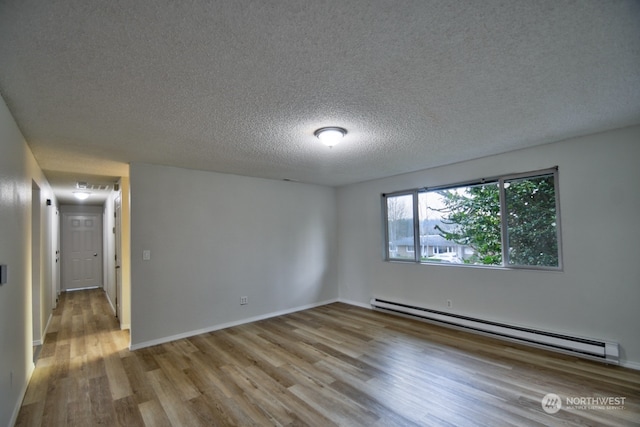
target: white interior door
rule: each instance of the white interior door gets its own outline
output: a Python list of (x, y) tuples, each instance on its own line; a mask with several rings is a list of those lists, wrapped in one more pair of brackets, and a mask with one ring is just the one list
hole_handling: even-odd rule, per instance
[(82, 214), (64, 213), (63, 218), (63, 246), (62, 250), (63, 272), (63, 289), (67, 290), (102, 286), (102, 214)]

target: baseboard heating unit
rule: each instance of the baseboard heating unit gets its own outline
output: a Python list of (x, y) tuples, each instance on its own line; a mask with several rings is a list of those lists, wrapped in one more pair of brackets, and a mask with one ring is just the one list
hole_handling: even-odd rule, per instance
[(546, 349), (611, 364), (619, 364), (619, 347), (618, 343), (604, 341), (564, 335), (551, 332), (532, 329), (473, 318), (376, 298), (371, 298), (370, 305), (377, 310), (397, 314), (445, 326), (490, 336), (523, 344)]

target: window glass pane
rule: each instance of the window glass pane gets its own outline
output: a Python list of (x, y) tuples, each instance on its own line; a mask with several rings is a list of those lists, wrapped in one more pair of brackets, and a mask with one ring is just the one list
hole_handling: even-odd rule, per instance
[(506, 239), (508, 250), (507, 265), (542, 266), (559, 267), (556, 199), (553, 173), (548, 175), (508, 180), (504, 181), (507, 218), (507, 232)]
[(388, 259), (412, 260), (415, 259), (415, 254), (413, 210), (413, 194), (407, 194), (395, 196), (387, 196), (386, 200), (386, 204), (388, 239)]
[(496, 182), (478, 185), (464, 186), (443, 190), (430, 191), (419, 194), (421, 257), (422, 262), (458, 263), (491, 265), (502, 265), (501, 234), (499, 188)]

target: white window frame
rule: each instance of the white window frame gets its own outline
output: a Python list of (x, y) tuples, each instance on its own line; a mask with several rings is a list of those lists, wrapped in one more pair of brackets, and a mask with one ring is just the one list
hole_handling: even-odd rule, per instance
[[(415, 248), (420, 246), (420, 241), (418, 233), (415, 232), (417, 226), (419, 225), (417, 216), (418, 194), (416, 190), (405, 190), (396, 192), (384, 194), (382, 196), (382, 212), (384, 228), (384, 236), (385, 242), (384, 259), (388, 261), (399, 262), (407, 262), (412, 263), (419, 262), (420, 258), (417, 256), (421, 252), (415, 250)], [(408, 258), (392, 258), (389, 256), (391, 251), (390, 248), (391, 246), (389, 240), (388, 216), (387, 209), (388, 205), (386, 200), (391, 197), (396, 197), (405, 196), (407, 195), (412, 195), (413, 226), (414, 234), (414, 259)], [(398, 246), (394, 244), (397, 252)], [(407, 253), (411, 253), (408, 250)]]
[[(559, 191), (558, 166), (551, 168), (528, 172), (512, 174), (461, 183), (435, 187), (425, 187), (382, 194), (384, 234), (384, 260), (392, 262), (405, 262), (438, 265), (487, 268), (538, 270), (546, 270), (559, 271), (563, 270), (561, 219)], [(454, 264), (445, 264), (421, 260), (419, 251), (414, 249), (420, 247), (420, 222), (418, 200), (419, 193), (458, 188), (462, 187), (490, 183), (497, 183), (499, 187), (500, 199), (501, 234), (502, 265)], [(558, 266), (521, 265), (509, 264), (508, 233), (507, 224), (505, 220), (506, 212), (505, 181), (518, 179), (542, 177), (548, 175), (553, 175), (554, 183), (556, 226), (558, 253)], [(387, 208), (387, 198), (400, 196), (412, 194), (413, 202), (413, 224), (414, 244), (413, 259), (397, 259), (389, 257), (390, 249)]]

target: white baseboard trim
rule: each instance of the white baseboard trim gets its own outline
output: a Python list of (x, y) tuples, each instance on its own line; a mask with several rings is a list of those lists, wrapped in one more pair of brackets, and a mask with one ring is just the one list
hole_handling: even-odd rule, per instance
[(94, 289), (103, 288), (101, 284), (100, 286), (93, 286), (77, 288), (73, 288), (65, 289), (64, 292), (70, 292), (86, 290), (90, 290)]
[(362, 303), (357, 301), (345, 299), (340, 298), (339, 301), (346, 304), (355, 306), (368, 309), (372, 309), (370, 303)]
[(42, 338), (37, 340), (33, 340), (32, 346), (39, 346), (44, 344), (46, 337), (47, 332), (52, 320), (52, 313), (50, 313), (46, 324), (43, 332), (42, 333)]
[(26, 394), (27, 388), (30, 381), (33, 373), (35, 369), (35, 365), (32, 363), (28, 363), (28, 369), (26, 381), (25, 381), (19, 394), (19, 398), (16, 403), (10, 420), (8, 426), (15, 426), (20, 409), (21, 409), (22, 403)]
[[(115, 306), (109, 296), (108, 291), (107, 293), (105, 289), (105, 295), (110, 306), (112, 310), (113, 315), (117, 317), (117, 314)], [(130, 330), (130, 324), (124, 324), (120, 323), (120, 330)]]
[(190, 331), (170, 336), (160, 338), (130, 345), (129, 349), (132, 351), (161, 344), (202, 334), (224, 329), (231, 327), (253, 322), (284, 315), (325, 305), (338, 302), (338, 299), (333, 299), (320, 302), (274, 312), (239, 320), (216, 325), (205, 328)]
[(116, 315), (116, 310), (114, 305), (110, 298), (108, 293), (105, 290), (105, 295), (110, 306), (114, 315)]
[(48, 330), (51, 324), (53, 316), (53, 313), (51, 312), (50, 311), (49, 316), (46, 325), (43, 332), (42, 338), (42, 342), (43, 344), (46, 340), (46, 336), (48, 332)]
[(630, 361), (622, 360), (620, 362), (620, 366), (631, 369), (640, 371), (640, 363)]

